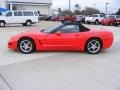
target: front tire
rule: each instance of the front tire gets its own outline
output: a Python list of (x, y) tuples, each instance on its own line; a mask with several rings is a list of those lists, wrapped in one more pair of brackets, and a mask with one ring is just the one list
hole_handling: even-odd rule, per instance
[(33, 52), (34, 50), (35, 52), (35, 45), (34, 41), (28, 38), (24, 38), (20, 40), (18, 44), (18, 47), (19, 51), (25, 54), (29, 54)]
[(100, 40), (96, 39), (92, 39), (88, 40), (88, 42), (86, 44), (85, 48), (87, 53), (92, 54), (97, 54), (101, 51), (102, 47), (102, 42)]
[(4, 21), (0, 21), (0, 27), (5, 27), (6, 23)]

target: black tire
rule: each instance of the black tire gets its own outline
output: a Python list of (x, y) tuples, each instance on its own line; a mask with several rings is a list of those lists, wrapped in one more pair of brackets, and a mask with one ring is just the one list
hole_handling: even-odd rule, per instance
[[(18, 43), (18, 50), (24, 54), (29, 54), (35, 51), (35, 44), (33, 40), (28, 38), (25, 38), (21, 39)], [(24, 43), (24, 44), (23, 45), (23, 43)], [(28, 43), (29, 43), (29, 44), (28, 45)], [(28, 47), (27, 48), (27, 46), (28, 46)]]
[(116, 23), (112, 24), (115, 26), (118, 26), (118, 24)]
[(96, 25), (100, 24), (98, 20), (97, 20), (93, 23)]
[(26, 24), (24, 23), (21, 25), (26, 26)]
[[(101, 51), (102, 47), (102, 42), (98, 39), (93, 39), (95, 38), (88, 40), (85, 46), (85, 49), (87, 53), (92, 54), (97, 54)], [(92, 42), (92, 46), (91, 44)], [(93, 42), (94, 42), (94, 43), (93, 44)], [(96, 42), (96, 43), (95, 44), (95, 42)]]
[(27, 21), (26, 21), (25, 25), (27, 26), (31, 26), (32, 24), (33, 23), (29, 20)]
[(4, 21), (0, 21), (0, 27), (5, 27), (6, 23)]

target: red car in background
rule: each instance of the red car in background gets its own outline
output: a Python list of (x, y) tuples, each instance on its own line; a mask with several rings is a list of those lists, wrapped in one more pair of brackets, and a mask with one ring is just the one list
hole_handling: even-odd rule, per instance
[(118, 15), (112, 15), (108, 17), (100, 21), (100, 22), (102, 25), (106, 25), (113, 26), (113, 25), (116, 26), (120, 24), (120, 16)]
[(66, 17), (65, 15), (65, 21), (69, 21), (74, 22), (76, 19), (76, 17), (71, 15), (67, 15)]
[(51, 21), (59, 21), (59, 16), (52, 16), (51, 19)]
[(76, 17), (71, 15), (62, 15), (58, 16), (53, 16), (51, 19), (51, 21), (55, 21), (68, 22), (74, 22), (76, 19)]

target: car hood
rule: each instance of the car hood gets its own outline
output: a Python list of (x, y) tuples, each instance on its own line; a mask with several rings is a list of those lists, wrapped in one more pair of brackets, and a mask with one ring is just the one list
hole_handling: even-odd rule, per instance
[(31, 37), (35, 35), (40, 35), (44, 34), (39, 31), (41, 30), (28, 30), (30, 31), (23, 32), (19, 34), (17, 34), (11, 37), (11, 39), (14, 39), (24, 37)]

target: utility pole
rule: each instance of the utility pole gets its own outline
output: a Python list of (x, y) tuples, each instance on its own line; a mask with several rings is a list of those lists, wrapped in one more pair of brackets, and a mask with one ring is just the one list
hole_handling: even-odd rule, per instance
[(96, 4), (92, 4), (94, 5), (94, 14), (95, 12), (96, 6), (95, 8)]
[(108, 13), (108, 4), (110, 3), (105, 3), (106, 5), (106, 16)]
[(71, 0), (69, 0), (69, 14), (71, 10)]

